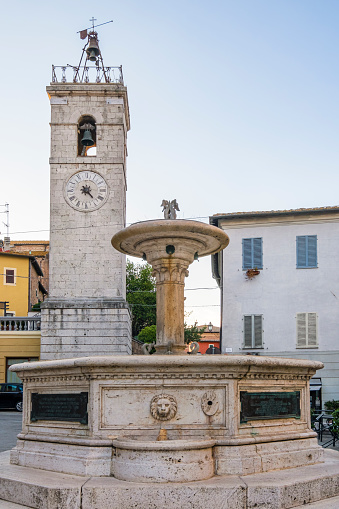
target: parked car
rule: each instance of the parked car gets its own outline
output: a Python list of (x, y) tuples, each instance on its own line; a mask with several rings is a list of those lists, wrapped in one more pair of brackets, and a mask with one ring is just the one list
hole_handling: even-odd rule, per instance
[(22, 412), (23, 406), (23, 385), (16, 383), (0, 383), (0, 409), (15, 409), (20, 412)]

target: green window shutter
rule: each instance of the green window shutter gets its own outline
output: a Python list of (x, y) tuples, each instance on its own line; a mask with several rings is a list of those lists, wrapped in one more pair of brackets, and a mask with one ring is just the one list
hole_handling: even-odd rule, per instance
[(251, 348), (252, 346), (252, 316), (250, 315), (245, 315), (244, 318), (244, 347), (247, 348)]
[(244, 348), (261, 348), (263, 343), (262, 319), (262, 315), (246, 315), (243, 317), (244, 327)]
[(306, 324), (306, 313), (297, 313), (297, 346), (300, 347), (306, 347), (307, 343)]
[(262, 346), (262, 316), (260, 315), (255, 315), (253, 316), (254, 322), (254, 344), (255, 348), (261, 348)]

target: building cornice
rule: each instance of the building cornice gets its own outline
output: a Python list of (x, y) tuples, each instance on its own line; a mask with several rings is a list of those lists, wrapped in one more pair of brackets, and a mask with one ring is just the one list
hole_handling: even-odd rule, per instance
[(218, 214), (209, 217), (210, 224), (221, 227), (221, 225), (231, 227), (241, 227), (253, 225), (275, 225), (281, 223), (297, 223), (301, 224), (310, 223), (335, 222), (339, 222), (339, 207), (335, 206), (336, 207), (330, 207), (288, 210), (267, 211), (245, 212)]

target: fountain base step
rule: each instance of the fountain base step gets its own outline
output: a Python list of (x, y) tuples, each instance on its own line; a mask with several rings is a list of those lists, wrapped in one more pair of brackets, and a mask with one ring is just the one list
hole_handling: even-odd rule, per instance
[(339, 495), (339, 455), (337, 451), (325, 451), (325, 462), (321, 464), (245, 476), (216, 476), (204, 481), (167, 483), (140, 483), (121, 481), (111, 477), (83, 477), (18, 466), (9, 464), (9, 452), (0, 454), (0, 499), (36, 509), (61, 509), (65, 508), (80, 509), (129, 509), (133, 507), (141, 509), (175, 509), (179, 507), (190, 509), (204, 509), (209, 506), (227, 509), (287, 509), (300, 506), (304, 507), (314, 502), (324, 501), (324, 508), (331, 499)]

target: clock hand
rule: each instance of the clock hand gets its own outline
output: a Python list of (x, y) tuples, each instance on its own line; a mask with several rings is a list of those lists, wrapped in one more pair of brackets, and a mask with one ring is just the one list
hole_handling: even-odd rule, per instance
[(82, 187), (81, 192), (84, 194), (88, 194), (93, 200), (93, 197), (91, 193), (91, 189), (90, 186), (85, 185), (83, 186)]

